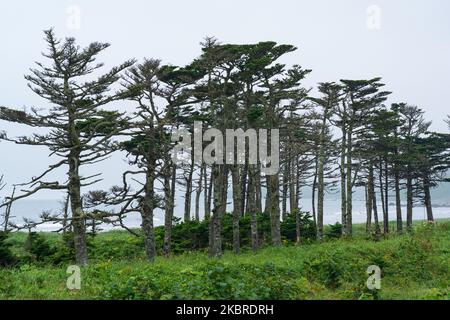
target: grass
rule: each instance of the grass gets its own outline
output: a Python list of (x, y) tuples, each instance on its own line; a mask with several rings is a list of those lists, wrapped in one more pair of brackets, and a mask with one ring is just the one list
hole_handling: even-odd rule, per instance
[[(70, 290), (66, 289), (67, 265), (55, 266), (29, 263), (10, 269), (0, 269), (0, 299), (449, 299), (450, 251), (450, 221), (438, 221), (435, 226), (416, 223), (413, 235), (392, 235), (378, 242), (364, 238), (364, 225), (355, 225), (355, 237), (351, 239), (341, 239), (325, 242), (275, 248), (271, 247), (262, 248), (256, 255), (246, 251), (238, 256), (226, 251), (221, 259), (209, 259), (205, 252), (191, 252), (169, 258), (158, 257), (153, 264), (146, 263), (139, 240), (125, 233), (116, 231), (103, 233), (97, 236), (91, 244), (91, 254), (97, 258), (91, 260), (91, 264), (81, 270), (81, 290)], [(382, 271), (381, 289), (373, 291), (367, 290), (366, 283), (368, 276), (366, 270), (369, 265), (378, 265)], [(22, 254), (26, 235), (18, 233), (9, 239), (16, 254)], [(57, 234), (44, 234), (52, 244), (61, 241)]]

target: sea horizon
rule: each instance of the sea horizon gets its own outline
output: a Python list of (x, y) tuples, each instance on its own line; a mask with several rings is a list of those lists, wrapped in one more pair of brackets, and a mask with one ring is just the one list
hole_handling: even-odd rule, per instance
[[(38, 222), (42, 212), (48, 212), (52, 214), (57, 214), (61, 212), (62, 204), (60, 199), (24, 199), (13, 204), (11, 211), (11, 221), (21, 226), (24, 218), (30, 219)], [(329, 199), (324, 201), (324, 224), (329, 225), (337, 222), (341, 222), (340, 199)], [(366, 220), (366, 209), (364, 200), (357, 199), (353, 201), (353, 223), (364, 223)], [(440, 219), (450, 218), (450, 205), (443, 205), (437, 202), (433, 207), (433, 212), (435, 220)], [(140, 228), (141, 218), (139, 214), (135, 213), (127, 216), (124, 220), (127, 227), (132, 228)], [(31, 229), (36, 231), (51, 232), (61, 229), (61, 224), (45, 223)], [(413, 220), (427, 220), (426, 211), (425, 207), (416, 205), (413, 209)], [(312, 198), (302, 198), (300, 202), (301, 211), (312, 212)], [(155, 226), (160, 226), (164, 224), (164, 212), (160, 209), (155, 209), (154, 222)], [(175, 210), (175, 216), (179, 218), (183, 217), (183, 210), (184, 208), (183, 199), (178, 199)], [(396, 220), (396, 209), (394, 204), (389, 202), (389, 220)], [(122, 228), (109, 225), (103, 224), (99, 227), (104, 231), (120, 229)], [(406, 208), (402, 202), (402, 216), (404, 221), (406, 221)], [(380, 222), (384, 220), (382, 214), (380, 207), (379, 218)], [(229, 203), (227, 209), (229, 213), (233, 205)], [(201, 201), (200, 210), (200, 214), (204, 210)], [(194, 207), (190, 212), (194, 214)]]

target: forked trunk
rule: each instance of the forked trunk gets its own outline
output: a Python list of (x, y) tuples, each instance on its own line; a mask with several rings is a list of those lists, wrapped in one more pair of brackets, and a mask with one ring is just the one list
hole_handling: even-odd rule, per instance
[(83, 211), (81, 192), (81, 185), (79, 173), (80, 153), (75, 147), (70, 153), (68, 161), (69, 163), (69, 178), (68, 191), (70, 196), (70, 200), (72, 216), (72, 224), (74, 236), (74, 242), (76, 257), (76, 261), (77, 265), (83, 266), (87, 265), (88, 261), (87, 251), (86, 234), (85, 217)]

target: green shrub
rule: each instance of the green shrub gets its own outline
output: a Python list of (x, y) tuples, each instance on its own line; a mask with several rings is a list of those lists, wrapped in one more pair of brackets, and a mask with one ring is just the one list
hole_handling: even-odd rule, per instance
[(52, 262), (51, 258), (55, 253), (56, 251), (41, 234), (34, 232), (30, 232), (25, 242), (24, 249), (28, 253), (31, 260), (37, 262)]
[(102, 296), (104, 298), (112, 300), (137, 300), (158, 299), (159, 297), (155, 294), (154, 290), (157, 290), (157, 286), (153, 282), (151, 279), (145, 276), (133, 276), (128, 279), (124, 284), (120, 284), (114, 283), (108, 288)]
[(343, 272), (343, 268), (341, 259), (336, 253), (332, 252), (327, 252), (320, 256), (316, 256), (314, 260), (306, 262), (306, 272), (310, 279), (313, 280), (319, 281), (327, 287), (333, 289), (338, 288), (341, 284), (340, 278)]
[[(300, 237), (302, 242), (308, 242), (315, 241), (316, 237), (316, 228), (311, 216), (309, 212), (300, 212)], [(296, 217), (296, 212), (285, 215), (286, 217), (281, 224), (281, 231), (283, 239), (287, 240), (291, 242), (297, 242), (296, 226), (297, 228)]]
[(325, 232), (325, 237), (328, 239), (338, 239), (342, 237), (342, 223), (341, 225), (338, 221), (336, 224), (327, 226)]
[(8, 236), (9, 235), (5, 232), (1, 231), (0, 234), (0, 267), (7, 267), (11, 266), (15, 264), (17, 259), (16, 258), (13, 254), (10, 248), (11, 246), (12, 245), (7, 242)]
[[(178, 219), (173, 226), (172, 231), (172, 253), (177, 254), (192, 251), (203, 250), (208, 247), (209, 240), (208, 221), (196, 221), (182, 222)], [(257, 215), (258, 232), (258, 236), (261, 246), (269, 244), (271, 240), (270, 219), (269, 215), (261, 213)], [(301, 212), (300, 224), (302, 241), (313, 241), (316, 236), (315, 226), (311, 215), (306, 212)], [(226, 213), (222, 220), (222, 241), (224, 250), (232, 250), (233, 246), (233, 239), (232, 224), (233, 218), (231, 213)], [(296, 219), (295, 214), (288, 214), (286, 218), (281, 224), (281, 232), (283, 240), (293, 243), (296, 243)], [(240, 244), (243, 249), (251, 247), (251, 235), (250, 216), (246, 215), (240, 218), (239, 231), (240, 229)], [(161, 225), (160, 227), (155, 228), (155, 237), (158, 247), (161, 251), (164, 237), (164, 229)]]
[(139, 300), (146, 299), (217, 299), (222, 300), (287, 299), (296, 299), (308, 296), (311, 292), (310, 284), (306, 279), (296, 272), (287, 268), (282, 268), (270, 263), (266, 263), (262, 265), (256, 263), (236, 264), (230, 264), (217, 261), (207, 261), (200, 266), (181, 270), (176, 274), (154, 268), (145, 269), (139, 274), (134, 273), (123, 278), (115, 278), (100, 295), (100, 299), (135, 299)]

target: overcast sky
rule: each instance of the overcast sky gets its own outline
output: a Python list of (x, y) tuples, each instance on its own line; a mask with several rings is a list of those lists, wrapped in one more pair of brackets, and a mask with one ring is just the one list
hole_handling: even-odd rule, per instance
[[(199, 42), (206, 36), (216, 36), (221, 42), (246, 43), (271, 40), (296, 46), (300, 49), (283, 60), (290, 64), (296, 63), (313, 70), (305, 82), (306, 87), (313, 87), (319, 82), (351, 78), (358, 79), (382, 76), (387, 89), (394, 92), (389, 102), (407, 102), (425, 109), (427, 118), (433, 121), (433, 130), (447, 130), (442, 118), (450, 112), (447, 96), (450, 82), (450, 2), (446, 0), (415, 1), (411, 0), (328, 0), (302, 1), (296, 0), (258, 1), (214, 0), (115, 1), (109, 0), (84, 1), (78, 0), (64, 1), (42, 0), (38, 1), (2, 0), (0, 4), (0, 105), (21, 108), (25, 106), (44, 106), (43, 101), (29, 90), (23, 77), (35, 61), (42, 61), (40, 54), (46, 48), (41, 31), (53, 26), (59, 37), (75, 36), (82, 46), (94, 41), (108, 42), (113, 45), (101, 57), (108, 67), (130, 58), (160, 58), (166, 63), (181, 65), (188, 63), (200, 53)], [(45, 149), (14, 145), (2, 142), (0, 146), (0, 173), (4, 173), (8, 184), (21, 183), (40, 173), (50, 162)], [(123, 156), (118, 155), (98, 167), (91, 168), (88, 173), (103, 170), (105, 181), (97, 187), (101, 188), (117, 183), (125, 164)], [(23, 129), (0, 121), (0, 130), (7, 130), (12, 134), (27, 133)], [(55, 198), (53, 194), (43, 193), (38, 197)]]

